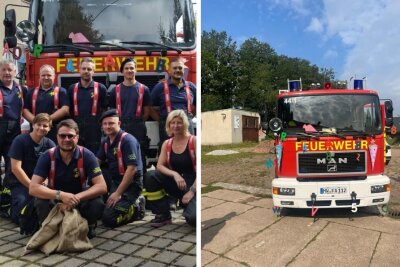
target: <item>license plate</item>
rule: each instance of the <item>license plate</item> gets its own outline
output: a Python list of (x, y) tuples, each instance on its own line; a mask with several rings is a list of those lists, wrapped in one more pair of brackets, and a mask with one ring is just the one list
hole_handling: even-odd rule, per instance
[(326, 194), (346, 194), (347, 192), (347, 187), (345, 186), (337, 186), (333, 187), (321, 187), (320, 189), (320, 193), (321, 195)]

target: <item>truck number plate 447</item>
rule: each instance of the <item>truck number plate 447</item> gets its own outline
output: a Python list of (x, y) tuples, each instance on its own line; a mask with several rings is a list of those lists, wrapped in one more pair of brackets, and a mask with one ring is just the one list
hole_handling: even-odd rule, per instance
[(320, 190), (320, 194), (346, 194), (347, 192), (347, 187), (343, 186), (337, 186), (333, 187), (321, 187)]

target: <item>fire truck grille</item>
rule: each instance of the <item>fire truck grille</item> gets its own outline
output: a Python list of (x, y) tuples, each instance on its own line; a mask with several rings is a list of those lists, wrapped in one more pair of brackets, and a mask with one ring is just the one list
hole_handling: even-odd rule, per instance
[[(136, 80), (143, 84), (147, 86), (150, 90), (150, 92), (153, 88), (160, 80), (165, 78), (165, 74), (163, 73), (158, 74), (158, 73), (147, 74), (143, 74), (137, 73), (136, 76)], [(75, 74), (71, 75), (60, 75), (61, 87), (68, 89), (69, 86), (79, 81), (80, 78), (78, 74)], [(94, 80), (107, 86), (106, 81), (107, 79), (105, 74), (95, 74), (94, 76)], [(117, 84), (122, 82), (123, 80), (123, 76), (119, 75), (118, 76), (117, 80), (115, 83)]]
[(297, 157), (298, 167), (297, 172), (299, 176), (311, 175), (342, 174), (366, 174), (366, 151), (347, 151), (345, 152), (315, 152), (311, 153), (307, 152), (298, 152)]

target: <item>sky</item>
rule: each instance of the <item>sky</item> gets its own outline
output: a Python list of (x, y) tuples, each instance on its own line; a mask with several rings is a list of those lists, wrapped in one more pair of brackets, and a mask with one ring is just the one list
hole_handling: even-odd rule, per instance
[[(392, 99), (394, 106), (394, 115), (400, 115), (400, 1), (395, 0), (251, 0), (201, 0), (201, 24), (202, 31), (225, 31), (239, 45), (249, 38), (254, 37), (260, 41), (268, 43), (278, 54), (305, 59), (321, 68), (334, 68), (336, 79), (351, 81), (351, 77), (366, 78), (364, 87), (378, 91), (381, 99), (386, 98)], [(299, 77), (287, 77), (292, 80)]]

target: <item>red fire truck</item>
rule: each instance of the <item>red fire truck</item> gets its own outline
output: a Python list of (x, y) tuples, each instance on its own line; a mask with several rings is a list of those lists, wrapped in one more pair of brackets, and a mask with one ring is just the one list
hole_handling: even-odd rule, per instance
[(276, 149), (275, 168), (275, 177), (272, 182), (272, 188), (274, 207), (274, 211), (283, 208), (311, 208), (313, 216), (318, 208), (336, 208), (345, 207), (352, 208), (352, 212), (357, 212), (357, 207), (377, 206), (382, 213), (387, 209), (390, 193), (390, 179), (384, 174), (385, 132), (385, 126), (392, 126), (392, 101), (386, 101), (381, 105), (377, 91), (363, 89), (363, 80), (356, 80), (354, 89), (332, 89), (330, 83), (323, 89), (302, 90), (301, 80), (288, 81), (288, 90), (281, 90), (277, 98), (277, 117), (270, 120), (269, 126), (276, 136), (275, 145)]
[[(193, 4), (191, 0), (166, 1), (162, 0), (125, 0), (121, 1), (107, 0), (32, 0), (24, 2), (29, 3), (29, 20), (24, 20), (16, 26), (14, 5), (7, 5), (5, 15), (5, 42), (12, 53), (16, 56), (22, 51), (17, 48), (17, 38), (26, 43), (29, 50), (26, 56), (25, 77), (27, 87), (32, 88), (39, 85), (39, 68), (44, 64), (51, 64), (56, 70), (56, 83), (60, 86), (67, 88), (79, 80), (78, 66), (82, 57), (92, 57), (95, 62), (95, 80), (104, 84), (109, 88), (114, 84), (122, 82), (123, 77), (119, 70), (121, 62), (127, 57), (134, 57), (137, 62), (137, 70), (136, 79), (152, 89), (155, 84), (167, 76), (167, 67), (170, 59), (179, 56), (183, 57), (187, 60), (185, 74), (186, 79), (196, 83), (196, 31)], [(150, 147), (152, 152), (149, 158), (154, 158), (157, 150), (158, 134), (158, 125), (154, 122), (146, 122), (151, 140)]]

